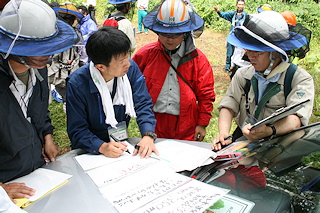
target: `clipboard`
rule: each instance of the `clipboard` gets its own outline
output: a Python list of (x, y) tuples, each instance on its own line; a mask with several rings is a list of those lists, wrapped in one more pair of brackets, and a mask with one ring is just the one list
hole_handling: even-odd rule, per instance
[(269, 116), (262, 120), (257, 122), (258, 123), (253, 124), (250, 130), (252, 130), (262, 125), (267, 124), (271, 124), (285, 117), (294, 113), (303, 107), (303, 104), (310, 101), (310, 99), (308, 99), (306, 100), (295, 104), (290, 106), (284, 107), (281, 108), (277, 110)]

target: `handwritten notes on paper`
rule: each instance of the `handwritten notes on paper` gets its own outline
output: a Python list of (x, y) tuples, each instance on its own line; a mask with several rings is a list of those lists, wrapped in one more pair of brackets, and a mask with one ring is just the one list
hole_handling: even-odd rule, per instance
[(120, 161), (118, 161), (114, 163), (110, 163), (100, 167), (91, 170), (87, 172), (87, 173), (95, 183), (98, 187), (100, 187), (104, 185), (118, 180), (122, 178), (132, 174), (150, 166), (159, 161), (151, 158), (147, 159), (142, 159), (141, 160), (139, 156), (135, 156), (133, 157), (124, 159)]
[[(103, 196), (109, 200), (120, 212), (130, 212), (134, 211), (139, 212), (162, 212), (165, 210), (181, 209), (181, 205), (185, 205), (184, 212), (201, 212), (211, 205), (222, 196), (227, 193), (227, 190), (223, 190), (203, 183), (182, 175), (175, 173), (163, 164), (160, 163), (155, 166), (147, 168), (140, 172), (129, 176), (114, 183), (106, 186), (99, 189)], [(188, 209), (196, 209), (196, 211), (185, 211)]]
[(121, 157), (117, 158), (110, 158), (103, 155), (94, 155), (89, 153), (80, 155), (75, 157), (75, 158), (84, 171), (85, 171), (99, 167), (104, 165), (122, 160), (125, 158), (131, 157), (131, 155), (125, 152), (124, 152)]
[(98, 155), (84, 154), (76, 157), (77, 161), (95, 183), (104, 197), (120, 212), (144, 212), (148, 213), (159, 212), (190, 212), (194, 213), (198, 212), (202, 212), (228, 192), (227, 190), (209, 185), (176, 173), (177, 171), (192, 170), (198, 167), (212, 162), (210, 157), (215, 158), (216, 154), (209, 149), (194, 146), (186, 143), (170, 140), (166, 140), (155, 144), (161, 156), (154, 155), (147, 159), (140, 159), (140, 156), (134, 156), (124, 153), (118, 158), (108, 158), (102, 155)]
[(211, 205), (220, 199), (226, 192), (220, 189), (215, 189), (207, 186), (199, 186), (205, 183), (199, 182), (195, 180), (193, 180), (167, 195), (160, 198), (151, 203), (148, 204), (135, 211), (137, 213), (151, 213), (174, 212), (178, 213), (195, 212), (202, 212), (208, 208)]

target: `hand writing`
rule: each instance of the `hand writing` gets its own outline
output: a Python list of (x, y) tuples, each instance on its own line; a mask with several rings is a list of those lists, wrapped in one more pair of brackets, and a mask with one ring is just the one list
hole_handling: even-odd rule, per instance
[(99, 149), (99, 152), (104, 155), (108, 157), (115, 158), (116, 158), (120, 157), (123, 152), (127, 150), (126, 144), (118, 142), (110, 141), (112, 142), (104, 143), (102, 144)]
[(223, 133), (219, 135), (214, 139), (214, 140), (212, 144), (212, 149), (216, 151), (221, 150), (222, 146), (228, 145), (228, 144), (232, 143), (232, 140), (230, 139), (224, 140), (229, 137), (229, 134)]

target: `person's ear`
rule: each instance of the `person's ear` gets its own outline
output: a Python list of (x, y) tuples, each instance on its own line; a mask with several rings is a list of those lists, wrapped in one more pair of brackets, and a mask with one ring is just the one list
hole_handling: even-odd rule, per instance
[(102, 64), (96, 64), (95, 67), (101, 72), (105, 71), (106, 70), (106, 66)]

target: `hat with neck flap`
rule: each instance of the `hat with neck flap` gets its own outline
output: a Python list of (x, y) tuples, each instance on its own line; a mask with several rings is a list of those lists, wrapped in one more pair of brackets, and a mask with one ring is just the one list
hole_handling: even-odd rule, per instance
[(161, 4), (157, 6), (143, 19), (143, 23), (146, 27), (155, 32), (168, 33), (180, 33), (189, 32), (193, 30), (196, 30), (203, 26), (204, 22), (202, 18), (198, 15), (196, 13), (192, 8), (188, 7), (184, 1), (180, 0), (164, 0)]
[(6, 53), (5, 59), (10, 55), (8, 54), (23, 56), (46, 56), (61, 52), (70, 48), (76, 43), (78, 38), (73, 28), (62, 21), (56, 19), (56, 16), (52, 8), (40, 0), (11, 0), (4, 8), (0, 17), (0, 52)]
[(294, 49), (299, 48), (307, 44), (307, 40), (306, 37), (300, 34), (289, 29), (288, 25), (286, 21), (280, 13), (273, 11), (264, 11), (264, 12), (257, 14), (248, 15), (245, 20), (241, 25), (235, 27), (232, 31), (227, 38), (228, 42), (233, 45), (245, 49), (254, 51), (277, 52), (281, 53), (285, 57), (285, 61), (288, 62), (289, 60), (286, 51)]

